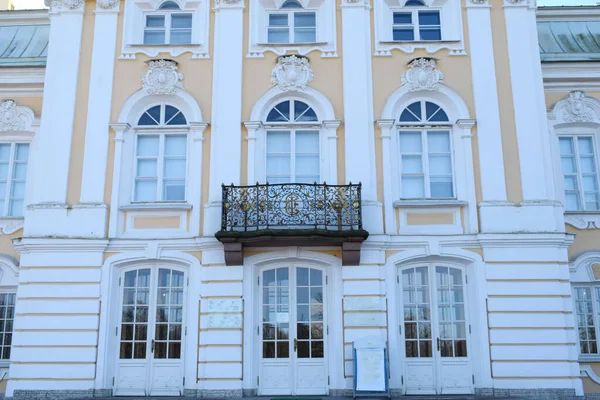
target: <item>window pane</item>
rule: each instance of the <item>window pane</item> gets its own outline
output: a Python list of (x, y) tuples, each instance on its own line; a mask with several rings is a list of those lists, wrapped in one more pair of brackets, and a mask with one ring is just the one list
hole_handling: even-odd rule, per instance
[(26, 178), (27, 168), (27, 164), (25, 163), (15, 163), (13, 166), (13, 177), (11, 178), (18, 180), (25, 180)]
[(434, 103), (429, 102), (425, 102), (426, 114), (427, 120), (430, 121), (441, 122), (445, 122), (449, 121), (447, 114), (443, 111), (441, 107)]
[(157, 163), (156, 159), (138, 159), (137, 177), (157, 177)]
[(590, 176), (584, 176), (583, 178), (583, 182), (584, 190), (587, 191), (597, 191), (597, 180), (596, 175), (592, 175)]
[[(268, 176), (278, 177), (276, 176), (289, 176), (290, 170), (291, 169), (290, 162), (290, 155), (267, 155), (267, 166), (266, 170)], [(274, 183), (273, 181), (269, 180), (270, 183)]]
[(440, 25), (440, 15), (438, 11), (420, 11), (419, 14), (419, 24), (420, 26), (427, 25)]
[(422, 162), (422, 157), (418, 155), (402, 155), (402, 172), (406, 174), (411, 173), (423, 173)]
[(12, 184), (11, 193), (11, 197), (16, 198), (20, 198), (20, 199), (24, 198), (25, 190), (25, 182), (13, 182)]
[(165, 31), (159, 31), (145, 31), (144, 34), (144, 44), (164, 44), (165, 42)]
[(178, 10), (180, 9), (176, 2), (170, 1), (168, 1), (164, 3), (158, 8), (161, 10), (174, 10), (172, 9)]
[(598, 194), (599, 193), (586, 193), (585, 195), (586, 209), (588, 211), (594, 211), (599, 209)]
[(289, 29), (285, 28), (269, 28), (268, 31), (268, 43), (289, 43)]
[(581, 172), (584, 173), (591, 173), (595, 172), (595, 164), (593, 156), (592, 157), (588, 156), (581, 156), (580, 159)]
[(414, 30), (411, 28), (394, 28), (393, 31), (393, 40), (396, 41), (414, 41)]
[(295, 28), (294, 32), (295, 42), (296, 43), (312, 43), (316, 42), (316, 28)]
[(575, 176), (565, 176), (564, 179), (564, 184), (565, 190), (577, 190), (577, 181)]
[(571, 138), (567, 138), (561, 137), (563, 138), (559, 138), (559, 142), (560, 152), (561, 155), (569, 155), (573, 154), (573, 143)]
[(146, 17), (146, 27), (164, 27), (165, 25), (165, 17), (162, 15), (149, 15), (147, 16)]
[(423, 177), (402, 177), (402, 197), (407, 198), (424, 198), (424, 181)]
[(165, 159), (164, 164), (164, 177), (185, 177), (186, 167), (186, 163), (185, 159)]
[(290, 153), (290, 131), (283, 131), (279, 132), (275, 131), (268, 131), (267, 134), (267, 153), (275, 153), (273, 152), (281, 153)]
[(430, 177), (430, 182), (431, 198), (452, 198), (453, 196), (452, 179), (449, 177)]
[(139, 135), (138, 137), (138, 141), (137, 156), (158, 156), (159, 136), (157, 135)]
[(9, 216), (15, 217), (18, 216), (22, 216), (23, 214), (23, 200), (11, 200), (9, 210)]
[(579, 151), (580, 154), (594, 154), (593, 148), (592, 139), (591, 137), (579, 137), (578, 139)]
[(420, 39), (424, 41), (437, 41), (441, 40), (441, 30), (439, 29), (422, 29), (424, 28), (420, 29)]
[[(309, 175), (312, 177), (318, 177), (319, 171), (319, 158), (318, 154), (316, 155), (296, 155), (296, 175)], [(319, 179), (313, 179), (311, 183)]]
[(11, 144), (0, 144), (0, 160), (3, 161), (9, 161), (10, 159), (11, 148)]
[(575, 173), (576, 171), (575, 162), (574, 157), (563, 156), (562, 158), (561, 156), (561, 161), (563, 173), (567, 174), (568, 173)]
[(287, 101), (279, 104), (271, 110), (267, 117), (267, 122), (289, 122), (290, 114), (290, 103), (291, 102)]
[(287, 14), (270, 14), (269, 17), (269, 26), (283, 26), (287, 27), (288, 25), (288, 18)]
[(165, 139), (165, 155), (173, 155), (186, 156), (186, 135), (167, 135)]
[(393, 13), (393, 24), (411, 24), (412, 22), (412, 14), (410, 13)]
[(17, 144), (16, 147), (15, 160), (22, 161), (27, 161), (28, 159), (29, 148), (29, 144)]
[(185, 180), (165, 180), (163, 183), (163, 199), (166, 201), (181, 201), (185, 200)]
[(429, 153), (450, 153), (450, 147), (449, 132), (428, 132), (427, 136)]
[(296, 153), (319, 153), (319, 132), (311, 131), (296, 131)]
[(136, 181), (135, 194), (135, 201), (156, 201), (156, 180), (143, 180), (141, 181)]
[(421, 132), (413, 132), (401, 131), (400, 134), (400, 149), (402, 153), (418, 153), (422, 152)]
[(189, 30), (173, 30), (171, 31), (170, 42), (173, 44), (190, 44), (191, 42), (191, 33), (192, 33), (191, 29)]
[(190, 14), (174, 14), (173, 16), (172, 14), (171, 24), (171, 28), (191, 28), (192, 26), (192, 15)]
[(576, 193), (567, 193), (566, 195), (565, 193), (566, 205), (566, 210), (569, 211), (574, 211), (579, 210), (580, 206), (579, 205), (579, 195)]
[(297, 12), (295, 13), (294, 14), (294, 26), (297, 27), (315, 27), (316, 25), (316, 17), (315, 13)]
[(429, 155), (429, 171), (431, 175), (452, 175), (451, 161), (451, 157), (448, 155)]

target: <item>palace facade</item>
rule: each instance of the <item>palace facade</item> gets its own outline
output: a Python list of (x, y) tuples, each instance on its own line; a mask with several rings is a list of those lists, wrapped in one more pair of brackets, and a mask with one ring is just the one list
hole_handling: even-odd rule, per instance
[(51, 0), (47, 10), (0, 11), (0, 378), (6, 397), (17, 399), (110, 396), (175, 396), (206, 397), (352, 395), (354, 370), (353, 343), (369, 337), (387, 344), (391, 394), (471, 394), (557, 398), (600, 395), (600, 7), (537, 7), (533, 0)]

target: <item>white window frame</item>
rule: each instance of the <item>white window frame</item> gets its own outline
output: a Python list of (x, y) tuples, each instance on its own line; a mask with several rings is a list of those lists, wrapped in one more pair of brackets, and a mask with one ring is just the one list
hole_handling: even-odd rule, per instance
[[(189, 45), (193, 43), (171, 43), (172, 23), (172, 19), (173, 15), (190, 15), (192, 20), (191, 28), (174, 28), (184, 30), (191, 29), (190, 40), (192, 40), (194, 31), (194, 17), (193, 13), (173, 9), (171, 10), (160, 10), (144, 13), (144, 25), (142, 35), (142, 43), (147, 46), (164, 45)], [(161, 29), (154, 27), (147, 27), (147, 16), (164, 16), (164, 25), (162, 28), (165, 32), (165, 42), (160, 44), (156, 44), (144, 43), (144, 38), (146, 31), (157, 31)]]
[[(430, 42), (434, 43), (444, 41), (442, 15), (443, 10), (440, 8), (411, 6), (410, 8), (396, 9), (392, 10), (392, 40), (395, 42)], [(439, 30), (441, 39), (437, 40), (431, 40), (421, 39), (420, 32), (421, 25), (419, 23), (419, 16), (420, 12), (433, 12), (431, 11), (437, 12), (439, 16), (440, 20)], [(393, 40), (393, 29), (399, 27), (404, 27), (408, 28), (410, 26), (413, 30), (413, 40)], [(400, 13), (411, 14), (411, 19), (412, 23), (410, 25), (406, 24), (393, 24), (393, 18), (395, 13)], [(425, 25), (431, 27), (438, 26), (436, 25)]]
[[(336, 6), (335, 0), (296, 0), (302, 5), (302, 9), (298, 8), (285, 9), (281, 8), (285, 0), (250, 0), (249, 13), (250, 13), (247, 58), (264, 58), (264, 53), (271, 52), (277, 55), (283, 55), (293, 52), (303, 56), (313, 51), (321, 51), (321, 58), (334, 58), (338, 57), (337, 49)], [(268, 37), (269, 15), (283, 13), (293, 16), (293, 12), (315, 12), (316, 29), (315, 42), (307, 42), (293, 43), (293, 18), (288, 17), (288, 28), (291, 29), (290, 36), (290, 43), (268, 43)]]
[[(266, 32), (265, 36), (269, 45), (307, 45), (319, 42), (318, 31), (319, 21), (318, 14), (318, 10), (312, 9), (297, 8), (295, 9), (282, 9), (274, 11), (267, 11), (267, 15), (265, 27)], [(295, 42), (295, 22), (294, 15), (297, 13), (310, 13), (315, 15), (315, 42)], [(287, 15), (288, 21), (288, 25), (287, 25), (289, 41), (286, 43), (280, 43), (268, 42), (269, 28), (273, 27), (269, 23), (271, 15)], [(283, 29), (283, 26), (279, 27)]]
[[(28, 183), (27, 175), (30, 169), (31, 144), (26, 141), (0, 141), (0, 145), (4, 145), (8, 144), (11, 146), (9, 159), (8, 162), (8, 168), (6, 182), (6, 192), (3, 198), (4, 200), (4, 209), (0, 213), (0, 218), (23, 218), (25, 209), (25, 199), (27, 188), (27, 181)], [(12, 200), (11, 193), (14, 180), (12, 177), (14, 171), (14, 167), (16, 162), (15, 158), (16, 152), (17, 145), (26, 145), (29, 147), (27, 161), (26, 160), (27, 168), (27, 173), (24, 181), (25, 189), (23, 200), (23, 208), (20, 215), (10, 215), (10, 205)]]
[[(167, 53), (174, 57), (187, 53), (192, 53), (192, 59), (209, 59), (210, 5), (210, 1), (182, 0), (167, 0), (179, 4), (180, 10), (159, 10), (160, 5), (166, 0), (127, 0), (124, 6), (123, 34), (120, 59), (135, 59), (138, 54), (144, 54), (150, 57), (156, 57), (161, 53)], [(171, 44), (166, 40), (170, 35), (170, 31), (165, 32), (165, 44), (144, 44), (144, 35), (147, 15), (166, 15), (169, 14), (192, 14), (192, 25), (191, 44)], [(170, 17), (169, 22), (164, 25), (170, 24)]]
[[(426, 6), (403, 6), (407, 1), (389, 0), (374, 0), (374, 24), (375, 56), (392, 56), (392, 50), (398, 50), (407, 54), (413, 54), (416, 49), (424, 49), (431, 55), (443, 49), (450, 50), (450, 55), (466, 55), (463, 24), (462, 6), (460, 1), (452, 0), (424, 0)], [(440, 28), (441, 40), (420, 40), (418, 17), (418, 11), (438, 11), (440, 16)], [(412, 16), (412, 23), (414, 31), (414, 40), (393, 40), (393, 16), (394, 12), (410, 12)]]
[(267, 161), (269, 153), (267, 152), (268, 132), (288, 132), (290, 136), (290, 150), (289, 154), (290, 160), (290, 171), (288, 171), (290, 176), (290, 183), (298, 183), (296, 167), (296, 158), (297, 154), (296, 149), (296, 135), (297, 131), (307, 131), (316, 132), (319, 137), (319, 154), (318, 152), (319, 160), (319, 178), (316, 183), (320, 184), (323, 183), (322, 174), (322, 167), (321, 163), (322, 155), (322, 145), (320, 125), (317, 125), (311, 128), (310, 125), (291, 124), (287, 125), (275, 126), (266, 129), (265, 138), (265, 158), (264, 162), (265, 168), (265, 180), (267, 180), (268, 173), (267, 169)]
[[(131, 204), (148, 203), (147, 201), (136, 200), (136, 183), (139, 177), (137, 175), (137, 162), (140, 157), (137, 152), (138, 148), (138, 137), (146, 135), (151, 136), (158, 136), (159, 140), (158, 155), (156, 156), (157, 164), (157, 177), (142, 177), (145, 178), (155, 178), (157, 183), (156, 194), (156, 199), (150, 203), (186, 203), (188, 198), (188, 178), (189, 174), (188, 167), (190, 139), (189, 138), (189, 128), (180, 125), (171, 127), (167, 126), (162, 126), (154, 128), (140, 127), (136, 128), (135, 132), (134, 153), (133, 183), (132, 185)], [(165, 147), (166, 137), (172, 135), (185, 136), (186, 140), (186, 150), (185, 161), (186, 167), (184, 185), (185, 195), (183, 200), (165, 200), (163, 191), (164, 175)]]
[[(600, 289), (600, 285), (573, 283), (572, 286), (573, 308), (574, 306), (573, 314), (576, 326), (575, 327), (576, 332), (575, 336), (577, 337), (578, 352), (579, 356), (583, 358), (596, 357), (600, 359), (600, 336), (598, 336), (600, 333), (599, 325), (600, 321), (600, 314), (599, 316), (600, 308), (597, 302), (600, 302), (600, 297), (596, 293), (596, 289)], [(581, 353), (581, 344), (579, 334), (579, 330), (581, 327), (579, 324), (576, 300), (576, 296), (575, 295), (576, 289), (589, 289), (591, 292), (591, 297), (593, 321), (593, 327), (595, 331), (596, 353)], [(589, 325), (585, 327), (589, 330)], [(589, 343), (592, 340), (588, 340)]]
[[(400, 200), (457, 200), (456, 196), (455, 159), (452, 140), (452, 130), (449, 124), (443, 125), (434, 125), (409, 127), (397, 126), (397, 132), (398, 138), (397, 142), (399, 159), (400, 195)], [(431, 197), (431, 188), (430, 183), (431, 175), (429, 169), (429, 156), (427, 138), (428, 132), (447, 132), (450, 149), (452, 188), (453, 196), (446, 198)], [(423, 172), (419, 175), (423, 175), (424, 185), (424, 198), (407, 197), (403, 196), (402, 178), (404, 174), (402, 170), (402, 155), (412, 155), (420, 154), (421, 158)], [(400, 136), (402, 132), (419, 132), (421, 137), (421, 153), (403, 153), (400, 143)]]
[[(574, 150), (573, 156), (575, 160), (576, 172), (572, 175), (575, 175), (577, 182), (577, 192), (579, 196), (578, 210), (566, 210), (566, 189), (562, 191), (562, 197), (566, 212), (572, 212), (576, 213), (581, 212), (595, 212), (600, 213), (600, 207), (596, 210), (587, 210), (586, 207), (585, 196), (586, 192), (583, 186), (583, 174), (581, 170), (579, 143), (579, 138), (590, 138), (592, 142), (593, 155), (594, 159), (594, 164), (596, 179), (597, 199), (600, 204), (600, 175), (598, 159), (598, 152), (599, 150), (597, 136), (593, 133), (580, 133), (570, 132), (563, 134), (559, 133), (557, 137), (558, 142), (562, 138), (568, 138), (572, 141)], [(564, 186), (564, 177), (565, 175), (562, 169), (562, 154), (560, 154), (560, 143), (559, 145), (559, 155), (561, 158), (561, 167), (560, 165)]]

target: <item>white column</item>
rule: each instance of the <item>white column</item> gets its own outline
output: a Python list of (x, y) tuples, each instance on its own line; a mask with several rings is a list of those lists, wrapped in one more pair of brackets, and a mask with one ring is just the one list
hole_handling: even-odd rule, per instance
[(383, 176), (384, 200), (385, 233), (389, 235), (394, 235), (398, 233), (396, 223), (396, 211), (393, 204), (394, 202), (392, 176), (392, 158), (396, 155), (391, 144), (391, 133), (395, 123), (395, 120), (378, 120), (377, 124), (381, 131), (382, 154)]
[(490, 13), (491, 7), (487, 1), (478, 3), (471, 0), (467, 0), (467, 11), (472, 73), (472, 77), (478, 132), (479, 157), (482, 192), (482, 201), (507, 201), (504, 163), (502, 145), (499, 106), (492, 32)]
[(542, 135), (547, 136), (547, 124), (542, 124), (539, 113), (540, 107), (536, 104), (539, 100), (537, 90), (541, 90), (538, 81), (542, 81), (541, 65), (533, 65), (533, 58), (531, 54), (533, 47), (533, 40), (536, 45), (538, 41), (535, 20), (535, 1), (530, 5), (530, 0), (505, 0), (504, 4), (510, 68), (515, 116), (519, 152), (522, 187), (524, 200), (549, 200), (546, 175), (544, 148), (542, 144)]
[(364, 228), (372, 234), (383, 233), (383, 225), (382, 206), (377, 200), (377, 185), (375, 155), (372, 77), (372, 60), (370, 14), (370, 4), (364, 0), (356, 1), (345, 0), (342, 4), (343, 82), (345, 138), (345, 154), (346, 182), (362, 183), (362, 200), (363, 222)]
[(323, 121), (323, 127), (327, 144), (324, 150), (327, 154), (327, 161), (328, 159), (327, 170), (323, 175), (323, 179), (329, 184), (334, 185), (338, 184), (337, 167), (337, 129), (341, 126), (341, 121), (337, 120), (331, 121)]
[(119, 6), (119, 1), (110, 2), (98, 1), (95, 13), (94, 36), (91, 69), (84, 157), (80, 203), (88, 205), (104, 205), (104, 199), (110, 127), (110, 120), (116, 47)]
[(205, 122), (190, 122), (191, 148), (189, 154), (194, 155), (191, 158), (189, 163), (190, 169), (187, 176), (198, 176), (190, 184), (190, 194), (188, 197), (192, 205), (192, 216), (197, 216), (191, 218), (190, 225), (190, 233), (196, 236), (200, 236), (200, 216), (201, 198), (202, 178), (201, 173), (194, 173), (191, 171), (202, 171), (203, 153), (203, 134), (209, 124)]
[[(124, 134), (132, 127), (126, 123), (119, 123), (117, 124), (112, 124), (111, 127), (115, 132), (115, 139), (114, 137), (115, 147), (114, 164), (113, 181), (111, 195), (111, 205), (118, 208), (120, 192), (120, 186), (122, 167), (122, 161)], [(115, 210), (110, 213), (109, 234), (110, 239), (116, 237), (117, 231), (118, 218), (119, 214), (118, 210)]]
[(240, 184), (241, 166), (241, 123), (242, 91), (243, 36), (243, 18), (244, 4), (243, 0), (216, 0), (215, 11), (214, 46), (212, 114), (209, 197), (204, 214), (204, 236), (213, 236), (220, 228), (222, 191), (221, 184)]
[(262, 127), (262, 122), (258, 121), (245, 121), (244, 124), (249, 134), (246, 137), (248, 149), (247, 181), (247, 185), (252, 185), (256, 183), (256, 175), (255, 171), (256, 167), (255, 163), (256, 161), (256, 142), (257, 138), (256, 134), (257, 130)]
[(49, 45), (44, 86), (44, 98), (41, 123), (38, 139), (39, 153), (35, 155), (40, 160), (35, 164), (42, 170), (34, 175), (39, 179), (35, 184), (36, 190), (33, 194), (33, 208), (40, 203), (49, 203), (58, 208), (66, 208), (66, 202), (74, 118), (80, 62), (84, 8), (84, 2), (72, 2), (60, 0), (52, 0), (50, 8), (50, 22)]

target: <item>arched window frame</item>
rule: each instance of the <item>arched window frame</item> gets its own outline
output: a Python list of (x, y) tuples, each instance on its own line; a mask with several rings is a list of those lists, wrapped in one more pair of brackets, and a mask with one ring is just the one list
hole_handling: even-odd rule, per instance
[(298, 100), (312, 107), (319, 119), (319, 123), (299, 124), (293, 124), (298, 127), (306, 126), (312, 129), (318, 129), (320, 133), (320, 183), (338, 184), (337, 153), (337, 130), (342, 122), (335, 119), (333, 107), (330, 101), (318, 91), (309, 87), (303, 92), (283, 92), (277, 87), (273, 87), (258, 100), (251, 113), (251, 121), (244, 122), (248, 133), (246, 138), (248, 142), (248, 157), (247, 184), (266, 183), (266, 133), (269, 127), (283, 128), (283, 124), (273, 124), (265, 122), (268, 114), (274, 107), (284, 101), (291, 101)]
[[(294, 9), (284, 8), (285, 3), (290, 0), (250, 0), (250, 13), (249, 34), (248, 58), (263, 58), (265, 52), (269, 51), (278, 55), (284, 55), (292, 51), (296, 52), (301, 55), (305, 55), (313, 51), (320, 51), (323, 58), (338, 57), (337, 48), (336, 17), (336, 4), (334, 0), (293, 0), (301, 5), (302, 9)], [(309, 12), (315, 14), (315, 40), (308, 42), (293, 42), (293, 25), (289, 25), (294, 12)], [(288, 15), (288, 23), (290, 34), (288, 43), (279, 43), (269, 42), (269, 31), (270, 15), (278, 15)]]
[[(160, 53), (169, 53), (173, 58), (184, 53), (192, 53), (192, 58), (197, 59), (209, 58), (210, 1), (206, 0), (129, 0), (125, 2), (124, 12), (123, 38), (120, 59), (135, 59), (137, 54), (144, 54), (151, 57), (155, 57)], [(164, 44), (150, 44), (144, 42), (144, 34), (146, 26), (146, 16), (151, 15), (165, 15), (165, 25), (170, 23), (167, 17), (172, 13), (190, 14), (192, 18), (191, 35), (190, 43), (174, 44), (166, 40)], [(161, 5), (168, 2), (173, 2), (179, 6), (179, 10), (170, 10), (160, 9)], [(171, 28), (169, 24), (165, 29)]]
[[(582, 207), (582, 195), (580, 191), (580, 207), (576, 210), (568, 210), (565, 191), (564, 173), (562, 167), (560, 144), (560, 138), (571, 138), (574, 144), (580, 138), (591, 138), (593, 145), (594, 166), (596, 171), (595, 182), (599, 191), (598, 198), (600, 203), (600, 100), (590, 97), (579, 91), (574, 91), (564, 98), (557, 102), (548, 115), (552, 160), (552, 166), (555, 178), (555, 196), (565, 205), (565, 222), (579, 229), (600, 229), (600, 209), (592, 210)], [(579, 160), (581, 155), (578, 151), (575, 155), (576, 161), (578, 186), (585, 192), (582, 181), (582, 171)]]
[[(417, 91), (412, 93), (406, 84), (392, 94), (385, 106), (381, 118), (377, 123), (381, 131), (383, 158), (382, 162), (384, 181), (384, 203), (387, 234), (400, 234), (431, 233), (433, 228), (438, 233), (442, 232), (450, 234), (465, 233), (476, 233), (478, 228), (471, 130), (475, 124), (464, 101), (456, 92), (441, 83), (436, 91)], [(450, 132), (450, 141), (452, 156), (454, 199), (402, 199), (399, 133), (403, 126), (399, 121), (400, 115), (409, 105), (421, 101), (433, 103), (441, 107), (447, 114), (449, 122), (441, 125)], [(408, 213), (431, 212), (432, 208), (438, 213), (452, 213), (454, 223), (441, 225), (409, 225), (407, 221)], [(398, 219), (403, 229), (399, 230)]]
[[(111, 128), (115, 131), (115, 152), (111, 203), (110, 218), (109, 237), (159, 238), (164, 237), (194, 237), (200, 234), (201, 191), (203, 134), (208, 125), (203, 119), (199, 106), (193, 97), (183, 89), (177, 88), (174, 95), (147, 95), (144, 89), (137, 92), (127, 100), (119, 115), (119, 123), (112, 124)], [(182, 134), (186, 134), (186, 164), (185, 201), (166, 201), (140, 202), (134, 201), (134, 187), (136, 168), (136, 145), (138, 132), (152, 132)], [(172, 105), (182, 112), (188, 124), (170, 127), (167, 131), (164, 127), (138, 127), (138, 121), (145, 111), (156, 105)], [(135, 219), (149, 217), (179, 218), (179, 228), (170, 226), (165, 229), (157, 229), (145, 227), (136, 227)]]
[[(453, 55), (465, 54), (464, 38), (462, 16), (462, 7), (461, 2), (453, 0), (422, 0), (423, 5), (412, 5), (412, 0), (375, 0), (374, 10), (375, 14), (375, 56), (391, 56), (391, 50), (399, 50), (406, 53), (413, 53), (415, 49), (425, 49), (428, 53), (432, 54), (442, 49), (449, 49)], [(419, 39), (418, 13), (432, 11), (440, 12), (440, 24), (441, 40), (423, 40)], [(414, 29), (414, 40), (394, 40), (394, 30), (411, 25)], [(412, 17), (410, 24), (396, 24), (394, 20), (394, 13), (411, 13)], [(396, 22), (400, 22), (397, 17)]]
[[(12, 307), (12, 317), (11, 319), (5, 309), (0, 316), (0, 340), (4, 343), (7, 334), (12, 334), (14, 330), (15, 308), (17, 287), (19, 283), (19, 262), (11, 256), (0, 253), (0, 296), (4, 305), (8, 299), (8, 307)], [(6, 347), (0, 347), (0, 379), (5, 379), (10, 363), (10, 356), (6, 358)], [(12, 330), (6, 329), (5, 323), (12, 319)]]

